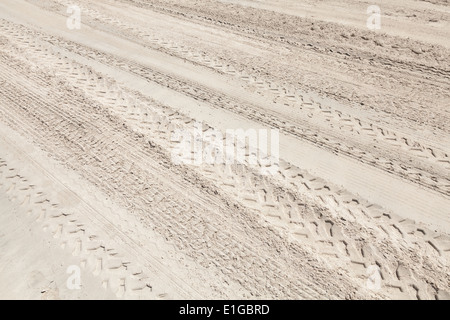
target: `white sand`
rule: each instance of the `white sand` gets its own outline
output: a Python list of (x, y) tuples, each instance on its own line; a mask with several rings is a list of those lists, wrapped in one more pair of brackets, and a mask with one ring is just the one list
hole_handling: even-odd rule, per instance
[[(441, 0), (430, 3), (405, 1), (382, 4), (382, 30), (371, 31), (366, 28), (367, 10), (362, 2), (351, 0), (340, 3), (329, 1), (198, 1), (79, 1), (82, 28), (74, 31), (66, 27), (68, 0), (2, 0), (0, 8), (0, 299), (29, 299), (246, 299), (257, 298), (280, 299), (448, 299), (450, 290), (450, 133), (449, 6)], [(280, 167), (274, 175), (261, 175), (263, 165), (227, 166), (220, 163), (176, 166), (170, 152), (176, 145), (172, 138), (177, 130), (193, 130), (196, 121), (222, 132), (232, 129), (280, 129)], [(80, 270), (79, 288), (73, 288), (79, 279), (67, 271)]]

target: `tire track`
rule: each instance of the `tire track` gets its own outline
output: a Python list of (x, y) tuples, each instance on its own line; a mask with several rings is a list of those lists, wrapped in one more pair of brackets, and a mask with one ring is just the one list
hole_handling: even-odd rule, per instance
[(110, 240), (106, 241), (93, 230), (92, 225), (86, 225), (76, 212), (66, 212), (40, 189), (39, 185), (32, 182), (25, 176), (21, 175), (21, 170), (9, 164), (4, 158), (0, 158), (0, 177), (1, 181), (0, 190), (8, 195), (10, 200), (27, 211), (27, 216), (35, 220), (34, 226), (41, 228), (45, 232), (50, 233), (60, 246), (68, 251), (74, 256), (78, 257), (82, 268), (88, 270), (96, 276), (101, 278), (104, 288), (112, 291), (118, 298), (157, 298), (158, 294), (154, 292), (148, 277), (140, 268), (138, 264), (130, 262), (112, 246)]
[[(337, 231), (340, 227), (327, 217), (318, 218), (313, 216), (309, 213), (311, 221), (306, 221), (310, 225), (317, 225), (313, 233), (308, 226), (305, 226), (305, 222), (293, 221), (297, 223), (291, 231), (294, 235), (301, 238), (303, 237), (313, 239), (315, 245), (322, 250), (324, 255), (330, 255), (330, 252), (334, 251), (336, 252), (335, 248), (340, 248), (342, 252), (342, 256), (348, 256), (352, 264), (361, 265), (366, 268), (374, 263), (379, 263), (381, 266), (386, 265), (380, 263), (379, 253), (377, 253), (376, 249), (365, 249), (373, 252), (369, 256), (365, 257), (361, 253), (360, 245), (356, 243), (352, 242), (352, 240), (342, 235), (342, 231)], [(272, 199), (277, 199), (273, 186), (267, 185), (267, 181), (260, 182), (255, 185), (254, 183), (250, 185), (242, 184), (239, 180), (232, 183), (229, 182), (231, 178), (240, 178), (240, 174), (236, 172), (237, 170), (231, 172), (231, 177), (228, 172), (223, 172), (225, 168), (207, 168), (203, 170), (205, 172), (213, 170), (212, 179), (224, 189), (234, 189), (239, 188), (236, 193), (239, 194), (244, 194), (243, 203), (250, 207), (252, 207), (246, 199), (245, 190), (263, 190), (266, 195), (262, 200), (260, 197), (255, 196), (255, 192), (249, 196), (258, 199), (258, 201), (253, 201), (256, 205), (257, 212), (262, 212), (264, 213), (268, 211), (267, 216), (277, 217), (278, 212), (288, 212), (299, 211), (305, 204), (300, 203), (299, 205), (293, 204), (289, 201), (283, 200), (274, 200)], [(95, 99), (109, 106), (113, 105), (113, 103), (106, 103), (114, 96), (120, 96), (123, 100), (128, 101), (132, 99), (123, 92), (115, 92), (111, 89), (114, 85), (109, 85), (109, 89), (107, 91), (105, 85), (92, 84), (86, 81), (82, 87), (84, 92), (90, 94), (90, 99)], [(160, 127), (147, 135), (155, 141), (155, 138), (159, 132), (165, 132), (160, 128), (165, 128), (168, 123), (176, 123), (181, 121), (175, 117), (164, 120), (158, 117), (161, 113), (160, 111), (159, 115), (153, 115), (152, 117), (148, 117), (149, 120), (156, 119), (159, 123)], [(94, 79), (103, 79), (102, 82), (112, 82), (112, 79), (106, 80), (102, 77), (96, 76), (90, 69), (79, 66), (78, 71), (71, 74), (75, 74), (75, 78), (82, 79), (86, 78), (88, 74)], [(120, 111), (117, 113), (122, 115), (124, 119), (129, 119), (131, 124), (142, 121), (138, 114), (133, 116), (134, 111), (130, 112), (128, 111), (130, 106), (118, 110)], [(392, 288), (396, 287), (403, 292), (409, 291), (407, 287), (403, 288), (401, 285), (397, 285), (395, 281), (390, 280), (388, 287)], [(310, 180), (304, 179), (296, 184), (303, 185), (309, 190), (311, 188), (313, 177)], [(425, 285), (420, 285), (422, 291), (424, 291), (420, 293), (423, 297), (427, 296), (423, 292), (432, 291)], [(140, 129), (148, 129), (157, 126), (156, 122), (147, 124), (146, 127)], [(158, 142), (163, 143), (169, 141), (169, 136), (163, 134), (163, 138)], [(375, 216), (378, 214), (384, 217), (390, 215), (382, 213), (375, 212), (371, 214)], [(97, 92), (105, 92), (105, 97), (98, 98)], [(274, 205), (268, 205), (267, 198), (271, 198), (272, 202), (278, 202)], [(382, 272), (386, 272), (386, 279), (388, 279), (389, 268), (388, 268)], [(431, 243), (436, 243), (440, 239), (435, 239), (432, 237)], [(316, 184), (317, 189), (321, 189), (319, 180)], [(360, 217), (359, 213), (355, 213), (351, 212), (354, 218), (358, 215)], [(283, 175), (289, 176), (290, 172), (286, 170)], [(254, 175), (250, 176), (250, 180), (257, 180)], [(322, 193), (318, 193), (319, 197), (325, 197), (326, 195)], [(281, 193), (285, 198), (288, 193), (285, 191)], [(398, 229), (397, 224), (392, 224), (392, 228)], [(145, 101), (143, 104), (149, 105), (152, 101)], [(340, 259), (341, 256), (337, 254), (331, 254)], [(273, 207), (273, 210), (268, 210), (264, 207)], [(70, 67), (66, 70), (74, 70), (77, 68)], [(394, 238), (390, 232), (386, 231), (390, 237)], [(395, 269), (390, 271), (391, 274), (395, 274)], [(410, 289), (416, 285), (414, 284), (409, 285)], [(362, 272), (359, 275), (361, 278), (364, 273)], [(186, 119), (183, 119), (184, 123), (186, 123)], [(443, 251), (439, 253), (445, 254), (445, 252)], [(292, 168), (297, 171), (298, 174), (298, 169)], [(244, 179), (246, 178), (246, 174), (244, 174)], [(347, 206), (347, 208), (352, 208), (351, 206)], [(192, 118), (189, 123), (193, 122)], [(84, 81), (79, 81), (76, 83), (83, 82)], [(320, 231), (316, 230), (323, 230), (326, 232)], [(247, 178), (249, 178), (248, 173), (247, 174)], [(415, 237), (412, 238), (416, 241)]]
[[(428, 160), (436, 164), (440, 164), (450, 170), (450, 163), (448, 154), (441, 150), (433, 148), (413, 139), (405, 137), (391, 129), (389, 130), (373, 123), (352, 116), (330, 106), (323, 105), (312, 100), (305, 95), (300, 93), (294, 88), (288, 88), (280, 86), (272, 81), (260, 78), (256, 75), (239, 73), (239, 66), (233, 66), (233, 61), (218, 57), (212, 57), (203, 52), (196, 52), (191, 49), (170, 40), (163, 38), (155, 32), (150, 35), (151, 30), (145, 30), (129, 21), (116, 19), (99, 11), (80, 6), (85, 15), (91, 16), (96, 21), (101, 21), (104, 26), (108, 25), (108, 28), (103, 27), (104, 30), (112, 31), (111, 27), (116, 27), (117, 33), (122, 34), (128, 39), (132, 39), (138, 43), (166, 53), (210, 68), (219, 72), (224, 75), (231, 75), (246, 82), (248, 88), (264, 91), (263, 95), (272, 100), (277, 99), (280, 105), (296, 107), (309, 110), (308, 118), (318, 117), (317, 122), (328, 124), (333, 128), (339, 128), (339, 132), (346, 131), (355, 132), (361, 135), (367, 135), (370, 139), (375, 136), (378, 140), (383, 140), (394, 146), (399, 147), (420, 158)], [(69, 5), (68, 1), (60, 1), (65, 5)], [(316, 108), (310, 108), (311, 104)]]
[(142, 78), (183, 93), (199, 101), (208, 100), (213, 107), (228, 110), (252, 120), (277, 128), (291, 135), (305, 140), (334, 152), (338, 152), (359, 161), (381, 169), (389, 173), (394, 174), (448, 196), (450, 192), (450, 185), (449, 180), (399, 162), (393, 159), (388, 160), (359, 149), (353, 146), (348, 146), (341, 141), (334, 137), (324, 135), (311, 128), (307, 123), (298, 121), (294, 123), (288, 119), (284, 120), (282, 116), (258, 108), (245, 102), (234, 100), (223, 94), (211, 90), (198, 84), (185, 79), (180, 80), (172, 75), (168, 75), (141, 65), (97, 51), (93, 51), (79, 44), (71, 43), (49, 36), (45, 36), (45, 40), (83, 56), (134, 74)]
[[(257, 248), (271, 251), (273, 253), (264, 254), (260, 251), (257, 258), (253, 250), (254, 245), (250, 246), (247, 243), (261, 237), (260, 233), (264, 228), (255, 234), (247, 229), (246, 234), (249, 232), (254, 235), (247, 240), (240, 239), (238, 244), (235, 239), (237, 231), (243, 227), (233, 228), (233, 238), (223, 231), (231, 229), (225, 225), (213, 227), (213, 221), (204, 217), (198, 218), (199, 213), (203, 211), (198, 204), (194, 205), (189, 200), (185, 199), (179, 204), (175, 203), (176, 195), (164, 195), (157, 192), (151, 195), (142, 195), (143, 188), (147, 183), (144, 181), (157, 181), (161, 178), (150, 177), (148, 172), (148, 158), (151, 154), (131, 160), (125, 160), (125, 168), (132, 163), (133, 168), (129, 170), (120, 169), (114, 175), (112, 172), (114, 168), (110, 171), (103, 167), (91, 167), (96, 161), (94, 155), (88, 156), (85, 154), (95, 151), (95, 154), (109, 154), (113, 153), (115, 159), (122, 159), (118, 154), (128, 154), (137, 155), (141, 152), (132, 152), (134, 149), (132, 144), (127, 144), (123, 147), (118, 146), (114, 143), (110, 142), (98, 149), (87, 145), (89, 137), (85, 130), (80, 129), (80, 126), (72, 126), (65, 124), (62, 131), (67, 132), (75, 132), (67, 134), (64, 138), (66, 147), (75, 148), (74, 140), (78, 144), (82, 144), (85, 148), (82, 158), (75, 161), (66, 158), (62, 160), (74, 166), (79, 162), (88, 161), (90, 167), (87, 173), (95, 184), (99, 183), (111, 193), (115, 190), (116, 194), (115, 199), (126, 206), (129, 205), (139, 215), (152, 221), (151, 224), (156, 226), (159, 231), (170, 239), (178, 244), (184, 250), (195, 257), (197, 261), (203, 265), (208, 266), (213, 260), (216, 265), (221, 267), (228, 266), (232, 272), (222, 270), (226, 275), (254, 294), (266, 296), (275, 296), (279, 297), (286, 296), (290, 297), (319, 298), (318, 293), (313, 290), (319, 289), (309, 284), (301, 284), (305, 281), (298, 278), (298, 270), (307, 267), (298, 264), (295, 260), (288, 260), (295, 265), (291, 265), (284, 266), (283, 270), (287, 271), (286, 275), (281, 277), (275, 273), (281, 268), (279, 255), (274, 250), (280, 250), (280, 244), (276, 244), (275, 248), (270, 248), (262, 242)], [(17, 104), (24, 104), (25, 96), (22, 96), (20, 100), (16, 102), (15, 113), (27, 118), (34, 113), (34, 117), (37, 117), (37, 123), (41, 123), (40, 130), (51, 130), (44, 136), (47, 142), (42, 146), (48, 149), (50, 140), (52, 146), (56, 146), (60, 154), (63, 147), (56, 137), (62, 134), (57, 134), (51, 129), (61, 123), (61, 119), (59, 115), (53, 120), (49, 119), (42, 113), (41, 108), (35, 110), (31, 109), (24, 114), (17, 109)], [(262, 261), (264, 261), (264, 272), (266, 276), (267, 283), (261, 284), (261, 279), (256, 276), (245, 271), (252, 265), (252, 269), (262, 267)], [(300, 254), (299, 248), (290, 244), (287, 247), (291, 253)], [(210, 245), (214, 243), (213, 250), (205, 250), (207, 242), (203, 239), (210, 239)], [(67, 110), (62, 111), (57, 109), (52, 109), (52, 113), (53, 117), (63, 112), (67, 115)], [(160, 207), (166, 207), (163, 202), (166, 201), (170, 211), (161, 211)], [(199, 229), (199, 223), (204, 229), (201, 238), (197, 233)], [(114, 140), (123, 142), (130, 139), (120, 135), (120, 139)], [(213, 240), (219, 235), (213, 236), (218, 233), (221, 237), (220, 243), (217, 243)], [(149, 216), (146, 211), (151, 208), (156, 213)], [(230, 256), (242, 257), (236, 261), (230, 261)], [(124, 197), (134, 200), (131, 202), (121, 202)], [(239, 213), (240, 220), (248, 221), (248, 217), (242, 217), (242, 213)], [(31, 133), (29, 126), (23, 125), (23, 129)], [(82, 113), (86, 114), (90, 106), (85, 106)], [(281, 240), (271, 239), (269, 243), (274, 244)], [(252, 263), (245, 268), (239, 263), (248, 263)], [(10, 118), (12, 115), (10, 110), (4, 118)], [(17, 90), (17, 88), (7, 92), (13, 95)], [(114, 151), (106, 151), (111, 149), (111, 144), (115, 145)], [(117, 194), (117, 190), (127, 193), (122, 195)], [(320, 296), (331, 296), (322, 292)], [(30, 101), (26, 105), (32, 106), (34, 104)], [(243, 279), (237, 275), (244, 275), (247, 276)], [(267, 231), (263, 231), (264, 236), (268, 236)], [(272, 257), (265, 260), (261, 260), (263, 257)], [(49, 97), (45, 97), (47, 102), (41, 104), (46, 105)], [(279, 257), (277, 263), (273, 257)], [(176, 216), (177, 211), (183, 216)], [(162, 182), (159, 180), (157, 186), (160, 186)], [(84, 137), (84, 141), (80, 141), (80, 137)], [(227, 215), (231, 214), (228, 208)], [(149, 185), (146, 190), (151, 190)], [(155, 201), (159, 206), (154, 206)], [(89, 166), (86, 162), (83, 166)], [(79, 167), (79, 171), (85, 171)], [(149, 208), (143, 210), (137, 208)], [(285, 252), (285, 248), (280, 252)], [(251, 225), (254, 227), (254, 221)], [(228, 251), (230, 255), (225, 254)], [(321, 283), (322, 279), (317, 281)], [(45, 124), (44, 128), (41, 124)], [(84, 131), (77, 133), (76, 131)], [(52, 152), (54, 156), (57, 154)], [(170, 229), (166, 228), (170, 225)], [(335, 292), (342, 291), (340, 289)], [(143, 167), (147, 169), (140, 169)]]

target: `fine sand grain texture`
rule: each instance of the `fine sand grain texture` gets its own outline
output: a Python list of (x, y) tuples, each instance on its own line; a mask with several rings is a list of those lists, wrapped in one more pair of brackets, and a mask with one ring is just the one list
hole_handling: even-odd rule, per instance
[[(0, 5), (0, 299), (450, 299), (450, 3), (444, 0), (422, 1), (379, 1), (381, 29), (371, 30), (367, 25), (367, 2), (352, 0), (339, 1), (249, 0), (1, 0)], [(243, 145), (243, 161), (219, 161), (223, 145), (236, 151)], [(257, 133), (258, 149), (253, 149), (251, 133)], [(229, 130), (245, 138), (230, 141)], [(187, 133), (198, 134), (185, 144)], [(180, 146), (190, 149), (180, 157)]]

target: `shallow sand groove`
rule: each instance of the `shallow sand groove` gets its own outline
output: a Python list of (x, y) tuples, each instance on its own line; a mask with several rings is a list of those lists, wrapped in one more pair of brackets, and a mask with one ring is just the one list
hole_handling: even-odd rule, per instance
[[(389, 17), (386, 34), (372, 32), (359, 25), (355, 7), (334, 17), (327, 10), (331, 3), (309, 8), (315, 18), (300, 14), (302, 7), (271, 1), (194, 1), (80, 0), (82, 30), (68, 30), (66, 8), (74, 3), (63, 0), (7, 0), (0, 2), (0, 163), (1, 275), (5, 280), (0, 297), (43, 299), (102, 298), (176, 299), (199, 298), (375, 299), (379, 298), (448, 299), (450, 290), (450, 140), (448, 125), (450, 76), (448, 48), (440, 25), (431, 24), (413, 38), (407, 38), (407, 30), (415, 21), (395, 15), (408, 10), (427, 16), (438, 12), (442, 26), (450, 21), (443, 4), (412, 5), (406, 1), (386, 7)], [(280, 129), (280, 167), (271, 175), (262, 175), (263, 163), (226, 164), (176, 165), (170, 153), (177, 143), (172, 138), (178, 130), (192, 130), (199, 120), (204, 131), (235, 129)], [(69, 290), (66, 283), (68, 266), (80, 266), (82, 290)], [(375, 267), (381, 279), (375, 290), (369, 281)], [(435, 29), (440, 31), (426, 39), (422, 33)], [(21, 255), (25, 264), (15, 261)]]

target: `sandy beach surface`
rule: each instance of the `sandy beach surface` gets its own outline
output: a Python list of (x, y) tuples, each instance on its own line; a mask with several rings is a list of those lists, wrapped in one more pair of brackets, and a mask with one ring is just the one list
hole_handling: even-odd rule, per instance
[(333, 1), (255, 0), (0, 0), (0, 299), (439, 299), (450, 299), (450, 3), (445, 0), (415, 1), (409, 0), (368, 2), (356, 0)]

